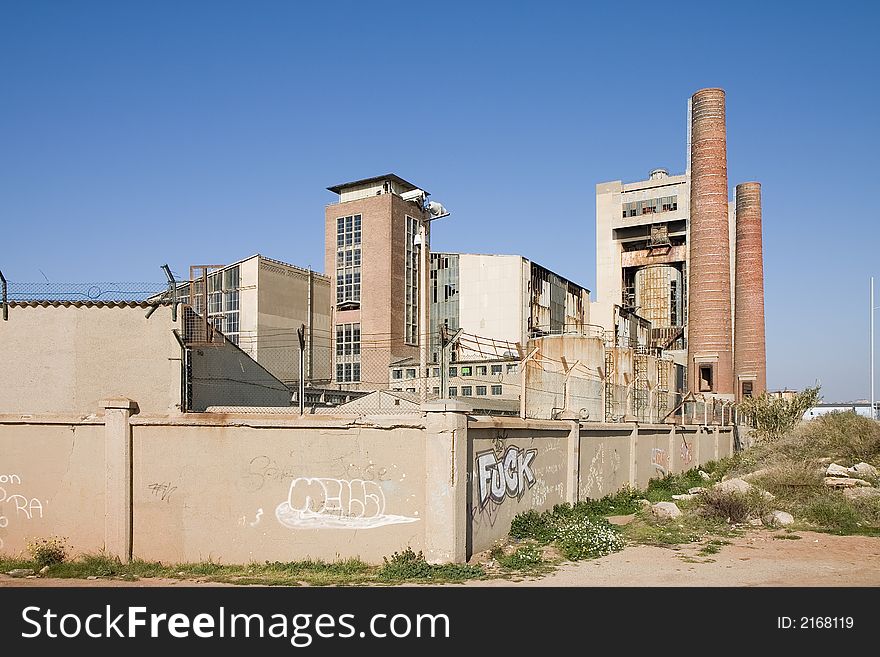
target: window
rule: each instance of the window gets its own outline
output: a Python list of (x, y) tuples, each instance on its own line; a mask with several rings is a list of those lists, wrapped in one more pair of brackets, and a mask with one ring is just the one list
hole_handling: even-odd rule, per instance
[(337, 218), (336, 290), (336, 305), (350, 304), (359, 307), (360, 303), (361, 281), (361, 254), (362, 220), (361, 214)]
[(472, 390), (472, 386), (462, 386), (461, 390), (462, 396), (472, 396), (473, 392)]
[(495, 385), (491, 386), (491, 394), (494, 395), (501, 395), (502, 393), (502, 386), (500, 385)]
[(713, 392), (713, 365), (701, 365), (699, 367), (699, 392)]
[(409, 368), (407, 369), (406, 370), (406, 378), (410, 379), (416, 377), (416, 370), (413, 368)]
[(508, 373), (516, 372), (518, 367), (516, 364), (507, 364), (506, 369)]
[(479, 376), (483, 376), (487, 375), (487, 367), (485, 366), (476, 366), (476, 374)]
[(351, 323), (349, 324), (337, 324), (336, 329), (336, 381), (340, 383), (359, 382), (361, 377), (360, 364), (361, 341), (360, 328), (360, 323)]
[(498, 364), (499, 365), (492, 365), (491, 368), (491, 372), (493, 375), (500, 374), (502, 373), (502, 369), (503, 369), (502, 365)]
[(434, 386), (432, 389), (432, 393), (436, 395), (439, 395), (440, 388), (438, 386)]
[[(239, 309), (239, 290), (240, 282), (238, 265), (224, 270), (220, 270), (208, 275), (208, 297), (207, 302), (208, 318), (214, 328), (223, 333), (229, 341), (239, 345), (240, 320)], [(201, 310), (200, 297), (196, 297), (194, 311), (200, 314)], [(196, 281), (196, 293), (201, 294), (201, 281)]]
[(753, 396), (753, 381), (744, 381), (741, 386), (742, 390), (742, 398), (751, 397)]
[(460, 375), (463, 376), (471, 376), (472, 374), (472, 367), (470, 366), (461, 366), (460, 369)]
[(476, 386), (476, 395), (479, 396), (485, 396), (487, 392), (487, 387), (485, 386)]
[(415, 238), (419, 231), (419, 222), (414, 218), (406, 214), (405, 257), (405, 343), (412, 345), (418, 344), (418, 252), (415, 246)]
[(432, 371), (432, 376), (437, 377), (441, 376), (440, 375), (440, 371), (439, 368), (434, 367)]
[(457, 396), (457, 389), (455, 386), (451, 386), (447, 389), (449, 390), (448, 395), (449, 397), (453, 397)]
[(633, 217), (660, 212), (674, 211), (677, 210), (677, 196), (671, 196), (630, 202), (622, 204), (622, 218)]
[(392, 378), (395, 379), (401, 379), (402, 377), (402, 370), (400, 369), (394, 369), (392, 372)]
[(406, 388), (406, 392), (415, 393), (416, 391), (416, 389), (414, 388)]
[(450, 377), (454, 377), (458, 376), (457, 367), (449, 367), (449, 375)]

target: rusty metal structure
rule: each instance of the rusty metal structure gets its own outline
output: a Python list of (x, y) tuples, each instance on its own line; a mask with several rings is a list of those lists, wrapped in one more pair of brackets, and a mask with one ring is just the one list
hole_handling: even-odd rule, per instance
[(688, 324), (688, 388), (694, 393), (734, 394), (731, 288), (725, 112), (725, 92), (721, 89), (711, 88), (697, 91), (692, 98), (691, 143), (690, 240)]
[(762, 237), (761, 183), (757, 182), (749, 182), (736, 185), (736, 231), (735, 276), (734, 369), (736, 380), (736, 398), (739, 402), (745, 396), (758, 396), (766, 390), (766, 361)]

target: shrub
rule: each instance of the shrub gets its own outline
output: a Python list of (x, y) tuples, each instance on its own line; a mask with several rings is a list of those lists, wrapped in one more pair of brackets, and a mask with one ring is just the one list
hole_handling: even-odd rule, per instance
[(378, 574), (379, 579), (383, 581), (432, 580), (453, 580), (458, 581), (481, 577), (485, 574), (481, 567), (465, 564), (450, 564), (432, 565), (426, 561), (422, 552), (416, 553), (408, 546), (403, 552), (394, 552), (390, 558), (383, 557), (383, 565)]
[(542, 543), (548, 543), (552, 541), (554, 532), (552, 519), (552, 515), (547, 513), (541, 514), (532, 509), (516, 515), (512, 520), (509, 535), (515, 539), (533, 539)]
[(574, 561), (583, 559), (600, 557), (623, 549), (623, 540), (614, 528), (605, 520), (600, 518), (580, 517), (564, 523), (557, 530), (555, 542), (565, 558)]
[(62, 537), (51, 537), (53, 538), (35, 539), (27, 543), (27, 550), (38, 567), (43, 567), (63, 563), (66, 559), (69, 547), (67, 544), (67, 539)]
[(718, 489), (708, 489), (701, 494), (701, 512), (704, 516), (736, 523), (744, 522), (751, 518), (760, 518), (770, 510), (769, 505), (760, 491), (754, 490), (748, 493), (742, 493), (735, 491), (725, 491)]
[(774, 441), (791, 432), (801, 421), (805, 412), (819, 401), (820, 397), (819, 392), (820, 386), (805, 389), (789, 399), (772, 397), (765, 392), (757, 397), (746, 397), (740, 404), (740, 410), (749, 420), (757, 440), (762, 441)]
[(512, 554), (504, 554), (502, 550), (493, 551), (492, 555), (501, 567), (512, 570), (533, 570), (538, 568), (544, 563), (543, 556), (543, 551), (541, 547), (536, 545), (527, 545), (517, 548)]
[(814, 498), (804, 505), (802, 511), (805, 518), (823, 528), (846, 533), (854, 532), (860, 524), (861, 517), (856, 508), (841, 494), (836, 492)]
[(809, 422), (804, 429), (803, 441), (815, 452), (823, 452), (817, 455), (847, 460), (853, 463), (861, 461), (873, 461), (880, 460), (880, 424), (853, 412), (833, 412), (817, 417)]

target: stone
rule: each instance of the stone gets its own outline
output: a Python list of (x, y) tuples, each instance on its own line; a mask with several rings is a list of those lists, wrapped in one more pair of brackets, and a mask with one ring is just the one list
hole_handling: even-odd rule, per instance
[(702, 487), (693, 487), (688, 489), (687, 493), (691, 495), (696, 495), (702, 493), (705, 489)]
[(22, 568), (18, 569), (14, 569), (7, 572), (6, 574), (12, 577), (21, 578), (27, 577), (33, 575), (34, 571), (31, 569)]
[(625, 515), (609, 516), (606, 518), (609, 523), (616, 526), (624, 526), (632, 522), (635, 518), (635, 514), (628, 514), (630, 515)]
[(763, 524), (769, 527), (782, 527), (790, 525), (794, 523), (794, 519), (792, 515), (786, 512), (779, 510), (775, 510), (763, 517)]
[(877, 468), (865, 462), (860, 462), (848, 469), (851, 473), (861, 477), (877, 478), (880, 474)]
[(763, 525), (762, 524), (762, 520), (757, 518), (751, 518), (747, 521), (750, 526), (755, 526), (755, 527)]
[(679, 501), (688, 501), (692, 500), (697, 497), (697, 495), (688, 493), (689, 494), (680, 494), (672, 495), (672, 499)]
[(746, 481), (750, 482), (754, 479), (759, 478), (771, 472), (771, 468), (761, 468), (750, 473), (744, 474), (741, 478)]
[(675, 503), (671, 502), (659, 502), (652, 505), (651, 507), (653, 515), (659, 519), (672, 519), (681, 516), (681, 511)]
[(702, 470), (698, 470), (698, 473), (700, 477), (704, 480), (709, 480), (712, 478), (709, 474)]
[(859, 487), (857, 488), (847, 488), (843, 490), (843, 495), (851, 500), (880, 498), (880, 489), (876, 488)]
[(39, 572), (40, 575), (44, 575), (48, 573), (49, 569), (49, 566), (47, 565), (41, 568)]
[(736, 493), (747, 494), (753, 490), (753, 486), (747, 482), (740, 478), (731, 478), (714, 485), (714, 489), (719, 490), (725, 493), (736, 492)]
[(91, 575), (93, 576), (87, 576), (87, 580), (97, 580), (98, 578), (98, 576)]
[(835, 463), (828, 464), (826, 471), (826, 476), (833, 477), (850, 477), (852, 473), (846, 467), (839, 465)]
[(649, 500), (645, 499), (639, 499), (637, 502), (642, 510), (646, 510), (650, 508), (651, 508), (652, 504)]
[(870, 483), (861, 479), (845, 477), (829, 477), (825, 476), (824, 481), (826, 486), (837, 488), (846, 488), (859, 486), (870, 487)]

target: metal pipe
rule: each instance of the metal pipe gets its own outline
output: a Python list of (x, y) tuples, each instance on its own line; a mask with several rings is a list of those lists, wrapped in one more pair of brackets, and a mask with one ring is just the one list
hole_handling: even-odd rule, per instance
[(3, 321), (8, 321), (8, 311), (7, 288), (7, 281), (0, 270), (0, 284), (2, 284), (2, 307)]
[(428, 380), (426, 375), (429, 327), (428, 286), (429, 220), (423, 217), (419, 223), (420, 242), (419, 279), (419, 369), (419, 377), (420, 382), (419, 391), (420, 402), (424, 404), (427, 400), (427, 386)]
[[(870, 307), (871, 311), (870, 324), (871, 329), (870, 348), (870, 353), (871, 403), (871, 420), (877, 419), (875, 400), (875, 389), (874, 385), (875, 381), (874, 362), (874, 313), (876, 309), (874, 305), (874, 277), (872, 276), (870, 280)], [(5, 282), (4, 280), (4, 313), (5, 311)]]
[(301, 416), (304, 414), (304, 369), (305, 347), (305, 325), (303, 324), (297, 331), (300, 349), (299, 360), (299, 381), (298, 390), (299, 412)]
[(308, 272), (308, 304), (307, 308), (308, 330), (308, 362), (307, 366), (308, 378), (311, 383), (313, 376), (313, 307), (312, 303), (313, 287), (313, 273), (309, 265)]

